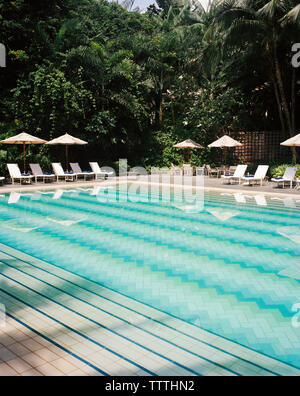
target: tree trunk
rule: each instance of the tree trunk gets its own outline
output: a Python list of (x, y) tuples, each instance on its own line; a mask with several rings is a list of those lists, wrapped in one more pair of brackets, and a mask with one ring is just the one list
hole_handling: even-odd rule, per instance
[(159, 101), (160, 99), (159, 110), (159, 120), (160, 124), (162, 124), (163, 118), (163, 90), (164, 86), (163, 77), (163, 73), (161, 72), (159, 87), (160, 87), (160, 96)]
[[(278, 84), (279, 92), (281, 97), (281, 101), (287, 124), (288, 128), (288, 131), (291, 137), (293, 137), (295, 133), (292, 126), (292, 123), (290, 111), (287, 100), (284, 88), (283, 83), (280, 67), (277, 51), (277, 44), (274, 40), (273, 46), (274, 52), (274, 59), (276, 76)], [(293, 162), (296, 163), (297, 159), (296, 155), (296, 151), (295, 147), (291, 147), (291, 149), (293, 157)]]
[(159, 120), (160, 124), (162, 124), (163, 118), (163, 99), (161, 95), (160, 99), (159, 112)]
[(276, 76), (274, 68), (274, 63), (272, 60), (272, 53), (270, 53), (270, 45), (266, 44), (266, 51), (265, 62), (269, 71), (270, 76), (273, 87), (276, 100), (277, 104), (279, 117), (280, 119), (282, 134), (285, 138), (286, 136), (286, 127), (283, 114), (281, 101), (277, 83), (276, 80)]
[(271, 80), (272, 78), (272, 82), (274, 89), (275, 96), (278, 108), (279, 115), (281, 124), (281, 128), (283, 133), (283, 136), (286, 137), (286, 128), (283, 115), (282, 108), (281, 104), (280, 97), (277, 84), (276, 85), (276, 80), (272, 74)]

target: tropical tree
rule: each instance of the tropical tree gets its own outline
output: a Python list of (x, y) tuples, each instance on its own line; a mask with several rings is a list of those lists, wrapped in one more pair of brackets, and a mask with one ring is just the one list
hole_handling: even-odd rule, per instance
[[(0, 40), (8, 48), (8, 67), (0, 72), (0, 133), (4, 138), (25, 129), (47, 139), (68, 131), (94, 143), (89, 146), (90, 155), (111, 162), (125, 156), (132, 162), (149, 165), (169, 165), (182, 160), (181, 154), (172, 149), (173, 143), (190, 137), (206, 146), (221, 133), (243, 130), (275, 130), (280, 122), (283, 134), (294, 134), (300, 119), (296, 110), (299, 99), (299, 69), (291, 69), (291, 47), (299, 32), (300, 4), (293, 0), (211, 0), (207, 9), (197, 0), (159, 0), (144, 13), (136, 12), (133, 0), (125, 0), (122, 5), (104, 0), (54, 0), (46, 4), (33, 0), (15, 0), (14, 2), (0, 1)], [(214, 160), (208, 149), (191, 156), (195, 164)], [(44, 150), (41, 155), (48, 156)]]
[[(232, 48), (238, 49), (245, 48), (245, 44), (249, 47), (255, 47), (256, 54), (261, 56), (266, 64), (270, 80), (273, 86), (275, 97), (277, 102), (279, 115), (283, 132), (287, 131), (293, 137), (295, 133), (294, 110), (293, 99), (289, 99), (287, 94), (291, 91), (287, 88), (283, 74), (283, 69), (287, 67), (286, 64), (291, 47), (290, 41), (286, 40), (286, 36), (289, 24), (293, 23), (296, 30), (297, 28), (300, 8), (296, 1), (288, 0), (255, 1), (253, 0), (229, 0), (221, 4), (216, 18), (218, 22), (222, 22), (226, 32), (226, 43)], [(294, 160), (296, 155), (295, 149), (293, 149)]]

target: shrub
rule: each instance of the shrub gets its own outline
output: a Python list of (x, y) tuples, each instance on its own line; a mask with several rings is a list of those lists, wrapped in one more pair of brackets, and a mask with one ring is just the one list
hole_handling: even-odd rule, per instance
[(287, 167), (297, 167), (298, 169), (297, 173), (296, 174), (297, 177), (300, 178), (300, 165), (292, 165), (285, 164), (281, 165), (276, 165), (272, 167), (271, 168), (271, 176), (274, 177), (281, 177), (283, 176), (285, 172)]

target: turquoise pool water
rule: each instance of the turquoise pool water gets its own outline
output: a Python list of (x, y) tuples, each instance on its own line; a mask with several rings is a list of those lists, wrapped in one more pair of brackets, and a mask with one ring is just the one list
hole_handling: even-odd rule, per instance
[(296, 304), (300, 305), (300, 203), (292, 199), (267, 199), (262, 196), (248, 197), (240, 195), (206, 193), (204, 202), (200, 201), (193, 204), (183, 204), (176, 194), (171, 196), (171, 201), (158, 196), (152, 200), (147, 196), (132, 192), (129, 196), (122, 192), (87, 189), (41, 193), (1, 195), (0, 200), (0, 242), (38, 258), (82, 276), (218, 335), (291, 365), (300, 369), (300, 329)]

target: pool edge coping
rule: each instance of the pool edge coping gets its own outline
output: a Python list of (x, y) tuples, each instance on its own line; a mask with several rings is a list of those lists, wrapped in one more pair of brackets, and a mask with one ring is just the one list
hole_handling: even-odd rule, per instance
[(227, 188), (206, 186), (186, 185), (182, 184), (147, 181), (143, 180), (136, 180), (128, 178), (127, 180), (116, 178), (114, 180), (86, 182), (77, 182), (76, 184), (66, 183), (62, 183), (61, 185), (55, 184), (44, 185), (18, 186), (14, 188), (1, 188), (0, 193), (5, 194), (16, 192), (19, 193), (43, 191), (50, 191), (64, 189), (88, 188), (96, 186), (101, 186), (105, 187), (114, 186), (120, 184), (132, 184), (160, 186), (164, 186), (172, 188), (190, 189), (197, 190), (203, 190), (206, 192), (215, 192), (233, 194), (247, 194), (255, 196), (258, 195), (262, 195), (270, 197), (282, 196), (288, 198), (300, 199), (300, 194), (291, 194), (284, 191), (268, 192), (259, 190), (254, 187), (254, 191), (246, 190), (240, 190), (231, 188)]

